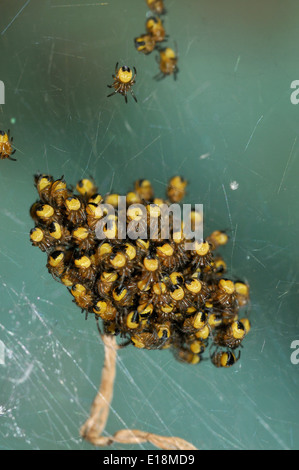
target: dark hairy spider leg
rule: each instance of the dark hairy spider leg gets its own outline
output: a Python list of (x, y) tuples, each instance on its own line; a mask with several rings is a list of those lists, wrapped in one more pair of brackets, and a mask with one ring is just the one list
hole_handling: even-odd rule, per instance
[(137, 104), (137, 99), (133, 91), (131, 90), (130, 89), (131, 94)]
[(96, 320), (97, 328), (99, 332), (99, 333), (102, 337), (103, 334), (100, 327), (99, 322), (99, 320), (97, 316), (95, 318)]
[(125, 274), (125, 270), (122, 274), (121, 279), (120, 277), (119, 285), (122, 286), (125, 278), (126, 277)]
[(12, 161), (17, 161), (17, 159), (12, 158), (9, 156), (8, 155), (8, 159)]
[(132, 344), (131, 340), (129, 340), (125, 341), (125, 342), (118, 345), (119, 348), (123, 348), (129, 345), (130, 344)]
[(144, 288), (144, 290), (146, 290), (148, 286), (149, 286), (151, 281), (151, 277), (149, 276), (146, 284)]
[[(110, 97), (116, 94), (117, 94), (120, 89), (120, 87), (118, 88), (112, 93), (106, 96), (109, 97)], [(111, 85), (110, 88), (113, 88)], [(109, 85), (108, 86), (109, 88)]]
[(158, 81), (162, 80), (167, 76), (163, 73), (161, 72), (159, 73), (155, 76), (153, 78)]

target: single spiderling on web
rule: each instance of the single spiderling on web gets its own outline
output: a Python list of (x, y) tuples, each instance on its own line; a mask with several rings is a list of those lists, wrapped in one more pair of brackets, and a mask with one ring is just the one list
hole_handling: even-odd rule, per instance
[(127, 102), (127, 94), (129, 90), (136, 103), (137, 99), (133, 92), (132, 87), (135, 83), (135, 80), (137, 72), (135, 67), (133, 67), (134, 75), (131, 69), (127, 66), (123, 66), (118, 69), (118, 63), (116, 63), (115, 70), (115, 74), (112, 75), (114, 81), (112, 85), (107, 85), (108, 88), (114, 88), (114, 92), (113, 92), (106, 97), (113, 96), (118, 93), (124, 96), (126, 104)]
[(160, 15), (165, 14), (165, 9), (163, 0), (146, 0), (146, 2), (148, 6), (155, 14)]

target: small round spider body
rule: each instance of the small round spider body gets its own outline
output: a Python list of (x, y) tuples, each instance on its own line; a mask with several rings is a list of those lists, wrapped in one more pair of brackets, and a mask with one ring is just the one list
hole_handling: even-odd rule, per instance
[(74, 196), (70, 196), (64, 201), (66, 212), (67, 219), (75, 226), (80, 225), (84, 223), (86, 218), (85, 207), (84, 203), (79, 198)]
[(131, 69), (127, 66), (123, 66), (119, 68), (117, 62), (115, 69), (115, 75), (112, 75), (114, 81), (112, 85), (106, 85), (110, 88), (114, 88), (114, 92), (108, 95), (107, 97), (111, 97), (118, 93), (125, 97), (125, 101), (127, 104), (127, 94), (129, 90), (136, 103), (137, 99), (133, 92), (132, 87), (134, 85), (137, 72), (135, 67), (133, 67), (134, 75)]
[(51, 242), (49, 235), (46, 230), (41, 227), (37, 226), (30, 230), (30, 239), (33, 246), (37, 246), (40, 250), (44, 252), (52, 248), (55, 243)]
[(245, 334), (247, 335), (249, 332), (251, 328), (251, 324), (248, 318), (243, 318), (241, 319), (240, 320), (240, 321), (243, 325), (245, 329)]
[(47, 266), (48, 270), (52, 275), (54, 279), (59, 278), (64, 274), (66, 267), (66, 254), (61, 250), (57, 250), (48, 255), (48, 259)]
[(50, 200), (50, 193), (53, 182), (53, 178), (49, 175), (43, 174), (36, 174), (34, 178), (35, 180), (35, 185), (37, 189), (40, 198), (42, 202), (49, 202)]
[(212, 254), (209, 243), (205, 241), (201, 242), (195, 240), (193, 247), (195, 249), (191, 252), (193, 257), (192, 264), (195, 268), (202, 268), (206, 267), (210, 265), (212, 261)]
[(218, 284), (218, 290), (215, 296), (215, 301), (220, 304), (225, 308), (225, 307), (234, 309), (234, 308), (236, 304), (236, 299), (235, 286), (233, 282), (233, 281), (227, 279), (221, 278)]
[(216, 352), (211, 356), (211, 360), (214, 365), (219, 368), (228, 368), (232, 366), (238, 361), (240, 357), (240, 352), (237, 358), (232, 351), (222, 351), (220, 352)]
[(90, 201), (86, 207), (86, 220), (88, 225), (91, 230), (94, 230), (97, 224), (104, 214), (101, 204), (98, 204)]
[(98, 294), (104, 298), (110, 300), (110, 292), (112, 289), (115, 283), (118, 278), (118, 274), (114, 272), (104, 271), (101, 275), (99, 280), (97, 282), (97, 286)]
[(237, 320), (230, 325), (222, 329), (220, 329), (214, 337), (214, 343), (220, 346), (224, 347), (228, 347), (232, 349), (239, 347), (246, 334), (245, 327), (243, 323)]
[(94, 233), (88, 228), (84, 226), (78, 226), (73, 230), (72, 235), (72, 240), (78, 247), (80, 251), (84, 251), (85, 250), (87, 251), (91, 249), (95, 242), (94, 239)]
[(179, 70), (177, 66), (178, 59), (177, 55), (174, 50), (168, 47), (166, 47), (166, 48), (160, 51), (160, 57), (157, 58), (158, 64), (159, 62), (160, 73), (155, 77), (157, 80), (165, 78), (166, 76), (173, 75), (175, 80), (176, 80), (177, 76), (177, 74)]
[(184, 333), (192, 334), (198, 331), (201, 331), (206, 325), (207, 320), (207, 316), (204, 312), (198, 311), (200, 312), (197, 312), (193, 315), (188, 317), (184, 322), (181, 328)]
[(163, 0), (146, 0), (146, 2), (149, 8), (156, 14), (160, 15), (165, 14), (165, 11), (164, 4)]
[(156, 17), (150, 17), (146, 22), (146, 29), (148, 33), (152, 35), (152, 36), (156, 42), (162, 42), (165, 40), (166, 36), (165, 30), (162, 22), (160, 18)]
[(98, 300), (93, 307), (93, 311), (96, 315), (101, 317), (103, 320), (107, 321), (111, 321), (115, 319), (117, 312), (116, 308), (113, 306), (111, 302), (107, 302), (102, 300)]
[(69, 196), (70, 195), (65, 182), (62, 177), (52, 183), (50, 191), (50, 203), (54, 206), (60, 208), (63, 206), (65, 201)]
[(38, 202), (31, 208), (32, 210), (31, 215), (39, 222), (41, 222), (47, 225), (50, 225), (57, 217), (54, 209), (51, 205), (47, 204), (42, 204)]
[(155, 48), (156, 44), (156, 42), (154, 38), (151, 33), (147, 33), (135, 38), (134, 41), (135, 47), (138, 52), (142, 52), (146, 55), (150, 54)]
[(82, 311), (87, 310), (92, 308), (94, 304), (94, 297), (92, 291), (88, 289), (82, 284), (76, 283), (78, 284), (73, 285), (73, 286), (70, 291), (74, 298), (74, 302), (80, 307)]
[(201, 359), (199, 354), (194, 353), (189, 351), (189, 349), (185, 348), (181, 348), (183, 349), (179, 349), (176, 353), (176, 358), (181, 362), (195, 365), (199, 363)]
[(141, 200), (149, 202), (153, 200), (154, 192), (153, 193), (153, 188), (149, 180), (144, 179), (140, 179), (136, 181), (135, 182), (135, 192), (141, 199)]
[(160, 349), (164, 348), (170, 339), (171, 333), (170, 329), (170, 325), (166, 323), (167, 324), (156, 324), (154, 330), (150, 332), (143, 332), (130, 337), (133, 344), (136, 348), (143, 349), (150, 349), (148, 350), (156, 349)]
[(75, 253), (73, 256), (74, 261), (74, 265), (77, 271), (80, 278), (87, 284), (91, 286), (94, 284), (96, 276), (96, 267), (94, 263), (92, 262), (94, 261), (92, 256), (88, 256), (85, 254)]
[(118, 306), (125, 307), (132, 307), (132, 306), (134, 302), (134, 297), (136, 289), (135, 285), (132, 283), (122, 284), (118, 283), (113, 289), (112, 292), (112, 296), (114, 303), (117, 308)]
[(207, 238), (207, 239), (213, 251), (217, 249), (221, 246), (226, 245), (228, 241), (228, 236), (224, 231), (216, 230)]
[(241, 281), (235, 281), (234, 286), (235, 284), (235, 289), (236, 297), (239, 307), (243, 307), (244, 306), (248, 303), (249, 299), (249, 286), (245, 283)]
[(80, 180), (79, 180), (76, 186), (76, 189), (81, 196), (88, 200), (92, 197), (97, 193), (97, 188), (94, 183), (91, 179), (84, 178)]
[(16, 161), (16, 159), (10, 157), (17, 151), (12, 149), (12, 144), (13, 138), (10, 138), (10, 133), (8, 130), (7, 134), (5, 131), (0, 130), (0, 159), (9, 159), (13, 161)]
[(48, 230), (52, 246), (56, 245), (54, 244), (66, 245), (69, 243), (70, 239), (71, 238), (70, 233), (67, 228), (57, 222), (53, 222), (49, 225)]
[(167, 195), (171, 203), (178, 203), (184, 198), (185, 194), (185, 189), (187, 185), (187, 181), (183, 178), (180, 176), (173, 176), (175, 177), (171, 178), (168, 184), (167, 191)]

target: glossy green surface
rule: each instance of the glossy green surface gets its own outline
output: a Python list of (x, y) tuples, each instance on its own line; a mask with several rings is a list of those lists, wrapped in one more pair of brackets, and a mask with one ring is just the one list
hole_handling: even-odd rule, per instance
[[(70, 185), (83, 177), (93, 176), (104, 194), (110, 191), (127, 192), (136, 178), (150, 178), (158, 195), (163, 196), (168, 179), (174, 174), (182, 174), (189, 182), (186, 202), (204, 203), (205, 235), (216, 229), (227, 229), (231, 241), (222, 251), (231, 275), (248, 281), (251, 287), (250, 317), (253, 329), (244, 342), (241, 359), (233, 369), (219, 371), (207, 361), (195, 366), (178, 364), (169, 351), (140, 351), (128, 346), (119, 355), (114, 397), (106, 431), (109, 435), (121, 428), (135, 428), (169, 436), (180, 436), (202, 449), (296, 449), (299, 441), (299, 415), (298, 402), (299, 366), (291, 363), (291, 342), (299, 339), (298, 302), (298, 191), (299, 107), (291, 103), (291, 82), (299, 78), (297, 46), (299, 6), (295, 1), (165, 0), (167, 11), (165, 22), (169, 46), (178, 46), (180, 71), (176, 83), (171, 76), (160, 82), (153, 80), (158, 71), (155, 52), (147, 57), (134, 50), (133, 38), (144, 32), (147, 7), (143, 0), (111, 0), (106, 2), (75, 0), (2, 0), (0, 22), (1, 79), (5, 85), (5, 105), (0, 106), (0, 129), (11, 128), (18, 162), (0, 161), (0, 339), (5, 348), (0, 369), (0, 449), (88, 449), (93, 448), (79, 438), (79, 428), (86, 419), (99, 383), (103, 358), (103, 349), (93, 319), (86, 321), (64, 287), (54, 281), (47, 271), (45, 255), (30, 245), (28, 233), (33, 225), (28, 210), (37, 196), (33, 183), (34, 173), (47, 172), (57, 178), (63, 175)], [(137, 82), (134, 88), (138, 104), (130, 96), (127, 106), (120, 95), (107, 99), (116, 61), (137, 68)], [(112, 446), (112, 449), (154, 449), (150, 444)]]

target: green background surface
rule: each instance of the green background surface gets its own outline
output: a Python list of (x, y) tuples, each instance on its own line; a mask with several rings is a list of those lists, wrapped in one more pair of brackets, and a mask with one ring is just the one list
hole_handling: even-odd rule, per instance
[[(250, 317), (253, 329), (245, 341), (241, 360), (230, 370), (218, 370), (207, 361), (195, 366), (178, 363), (169, 351), (140, 351), (128, 346), (119, 354), (114, 396), (105, 435), (112, 434), (120, 428), (136, 428), (164, 435), (182, 437), (201, 449), (294, 449), (299, 447), (299, 415), (298, 402), (299, 366), (291, 363), (291, 342), (299, 339), (298, 304), (298, 194), (299, 106), (291, 104), (291, 82), (299, 78), (298, 55), (298, 1), (220, 0), (165, 0), (167, 11), (165, 22), (169, 46), (178, 46), (180, 71), (176, 83), (171, 76), (158, 83), (152, 78), (158, 73), (155, 55), (145, 56), (134, 50), (133, 38), (144, 32), (147, 9), (144, 0), (87, 0), (2, 0), (0, 22), (0, 78), (5, 84), (6, 104), (0, 107), (0, 129), (12, 129), (18, 162), (0, 161), (0, 339), (5, 347), (5, 361), (0, 366), (0, 449), (93, 449), (79, 437), (79, 429), (87, 417), (99, 383), (103, 359), (103, 349), (93, 319), (85, 320), (64, 286), (54, 281), (47, 271), (45, 255), (30, 245), (28, 233), (33, 225), (29, 215), (29, 207), (37, 197), (32, 174), (45, 171), (58, 179), (62, 174), (70, 185), (85, 177), (93, 176), (104, 194), (110, 191), (127, 192), (136, 178), (150, 178), (158, 195), (163, 196), (168, 179), (174, 174), (182, 174), (189, 182), (186, 202), (204, 204), (206, 236), (214, 229), (227, 229), (231, 241), (222, 251), (231, 275), (247, 280), (251, 287)], [(129, 97), (127, 106), (120, 95), (106, 99), (116, 61), (138, 68), (137, 84), (133, 87), (139, 104)], [(155, 449), (149, 444), (136, 445), (114, 445), (110, 449)]]

